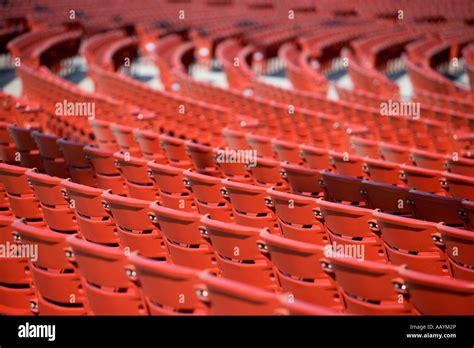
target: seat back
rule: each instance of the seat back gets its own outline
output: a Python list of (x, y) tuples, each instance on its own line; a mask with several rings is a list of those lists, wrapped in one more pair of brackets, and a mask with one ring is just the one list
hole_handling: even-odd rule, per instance
[(436, 231), (436, 224), (429, 222), (387, 214), (375, 211), (373, 215), (376, 221), (376, 225), (372, 229), (380, 233), (384, 242), (388, 258), (391, 263), (399, 265), (406, 264), (409, 269), (420, 271), (427, 273), (441, 275), (449, 275), (449, 271), (445, 259), (443, 252), (433, 243), (433, 235)]
[[(66, 238), (70, 235), (63, 233), (58, 233), (46, 228), (27, 225), (19, 219), (12, 224), (15, 237), (22, 245), (29, 247), (29, 250), (36, 250), (35, 255), (32, 255), (31, 262), (31, 273), (35, 287), (40, 295), (47, 302), (54, 303), (59, 306), (71, 308), (83, 308), (84, 299), (79, 278), (74, 267), (70, 262), (66, 255)], [(40, 314), (43, 309), (40, 304), (39, 308)]]
[(355, 203), (360, 203), (363, 199), (362, 195), (360, 194), (362, 182), (362, 179), (357, 178), (329, 172), (327, 171), (321, 172), (322, 180), (321, 186), (325, 189), (325, 197), (332, 201)]
[(197, 172), (202, 174), (220, 177), (222, 175), (219, 169), (215, 160), (215, 156), (213, 152), (213, 148), (209, 146), (198, 144), (188, 140), (185, 144), (186, 152), (190, 157)]
[(367, 173), (370, 180), (375, 182), (396, 185), (402, 184), (400, 177), (400, 165), (397, 163), (389, 162), (377, 159), (365, 158), (364, 162)]
[(279, 161), (286, 162), (293, 164), (302, 164), (303, 161), (299, 155), (299, 147), (297, 143), (286, 141), (280, 140), (275, 138), (271, 140), (272, 149), (276, 155)]
[(160, 157), (165, 158), (163, 151), (160, 146), (159, 134), (150, 131), (139, 129), (135, 129), (134, 132), (135, 139), (137, 142), (144, 156), (151, 159), (155, 159), (155, 156), (161, 155)]
[(433, 193), (443, 193), (444, 191), (441, 186), (442, 176), (441, 172), (412, 166), (401, 165), (401, 170), (402, 172), (401, 177), (404, 182), (412, 189), (416, 189), (422, 191)]
[(70, 206), (74, 209), (77, 222), (81, 236), (87, 240), (96, 243), (111, 245), (117, 245), (119, 241), (115, 224), (111, 216), (104, 208), (102, 202), (102, 196), (104, 190), (74, 183), (69, 180), (63, 180), (61, 184), (65, 191)]
[(140, 284), (152, 315), (200, 314), (208, 314), (208, 308), (203, 303), (199, 301), (195, 293), (197, 288), (200, 283), (199, 274), (196, 270), (173, 264), (152, 260), (135, 255), (130, 256), (130, 262), (136, 272), (137, 278)]
[(267, 157), (257, 157), (256, 161), (254, 166), (249, 167), (249, 169), (255, 179), (257, 185), (267, 187), (279, 186), (280, 187), (285, 187), (286, 185), (284, 178), (281, 175), (281, 162), (277, 160)]
[(155, 161), (150, 161), (147, 165), (149, 169), (148, 174), (153, 177), (156, 186), (159, 192), (160, 200), (163, 205), (169, 208), (193, 212), (197, 210), (196, 205), (194, 201), (192, 192), (185, 186), (184, 182), (183, 169), (163, 164), (158, 163)]
[(448, 192), (450, 196), (457, 198), (464, 199), (468, 199), (474, 202), (474, 178), (466, 176), (448, 173), (444, 173), (444, 177), (445, 181), (441, 184), (445, 184)]
[(466, 222), (465, 215), (462, 208), (461, 199), (454, 198), (433, 194), (412, 189), (409, 192), (408, 202), (412, 204), (415, 215), (416, 218), (428, 221), (437, 222), (443, 222), (448, 225), (457, 226), (464, 226)]
[(75, 236), (67, 237), (67, 243), (71, 251), (68, 255), (70, 260), (77, 263), (84, 284), (89, 306), (95, 315), (145, 315), (147, 312), (140, 291), (134, 283), (127, 277), (126, 268), (128, 261), (123, 250), (117, 247), (105, 246), (90, 242), (80, 239)]
[(330, 169), (331, 167), (329, 159), (329, 150), (306, 145), (301, 145), (300, 147), (301, 151), (301, 155), (307, 164), (309, 168), (322, 170), (325, 169)]
[(26, 172), (27, 178), (41, 204), (41, 208), (46, 222), (51, 229), (58, 231), (68, 232), (77, 231), (77, 224), (74, 217), (74, 210), (63, 194), (63, 189), (61, 183), (63, 179), (39, 173), (34, 170), (30, 170)]
[(222, 192), (223, 187), (221, 179), (214, 177), (197, 173), (187, 169), (183, 174), (186, 183), (185, 186), (192, 191), (195, 200), (200, 214), (209, 214), (214, 219), (225, 221), (233, 221), (231, 206), (227, 200), (223, 197)]
[(441, 238), (438, 243), (441, 243), (447, 255), (451, 270), (454, 278), (462, 279), (470, 281), (474, 281), (474, 237), (472, 231), (446, 226), (443, 224), (438, 224), (437, 228)]
[(167, 136), (162, 134), (160, 137), (160, 147), (161, 147), (172, 165), (177, 166), (181, 168), (186, 169), (192, 168), (192, 163), (189, 157), (186, 152), (185, 147), (185, 140), (179, 138)]
[(342, 175), (361, 178), (365, 176), (365, 174), (363, 171), (363, 163), (362, 157), (355, 155), (350, 154), (346, 152), (347, 153), (332, 152), (330, 154), (330, 162), (335, 168), (336, 172)]
[(359, 257), (375, 261), (385, 261), (382, 239), (370, 229), (373, 223), (372, 210), (343, 204), (330, 202), (320, 199), (318, 199), (316, 203), (320, 211), (319, 216), (322, 220), (325, 226), (332, 244), (336, 245), (340, 244), (347, 248), (353, 248), (355, 254)]
[(341, 304), (339, 296), (337, 292), (335, 282), (323, 268), (321, 264), (325, 262), (325, 249), (323, 246), (310, 244), (292, 240), (263, 232), (260, 234), (259, 247), (261, 252), (269, 258), (277, 270), (279, 284), (282, 290), (291, 294), (294, 299), (328, 307), (340, 308)]
[(224, 188), (223, 194), (231, 203), (235, 219), (238, 224), (260, 228), (269, 228), (267, 229), (278, 231), (278, 227), (275, 215), (271, 209), (265, 204), (267, 194), (265, 188), (259, 186), (235, 182), (231, 181), (227, 178), (222, 181)]
[(260, 252), (257, 245), (257, 241), (259, 238), (260, 229), (236, 224), (232, 224), (210, 219), (207, 215), (201, 219), (201, 234), (210, 241), (214, 250), (218, 257), (218, 261), (219, 267), (224, 277), (240, 281), (260, 287), (271, 289), (275, 288), (275, 281), (272, 269), (271, 264)]
[(284, 178), (286, 178), (292, 191), (297, 194), (316, 197), (322, 195), (323, 191), (324, 191), (320, 184), (322, 182), (321, 175), (321, 170), (307, 168), (300, 165), (295, 165), (283, 163), (281, 166), (282, 168), (282, 174)]
[(121, 242), (132, 251), (138, 251), (140, 255), (152, 258), (166, 258), (166, 251), (164, 242), (159, 232), (153, 225), (150, 220), (148, 215), (150, 202), (116, 195), (107, 191), (102, 194), (105, 209), (111, 214), (115, 222)]
[(324, 244), (328, 242), (327, 236), (324, 230), (324, 227), (316, 216), (317, 208), (315, 199), (310, 198), (278, 191), (274, 189), (268, 189), (267, 193), (270, 200), (268, 203), (270, 207), (275, 210), (279, 222), (282, 235), (287, 238), (315, 244)]
[(274, 315), (278, 308), (280, 308), (279, 299), (277, 294), (267, 291), (242, 283), (223, 278), (218, 278), (208, 274), (201, 274), (200, 277), (202, 284), (200, 289), (198, 289), (199, 299), (209, 306), (211, 314), (216, 315)]
[(349, 257), (330, 257), (329, 261), (337, 282), (341, 288), (344, 298), (347, 312), (351, 314), (364, 315), (386, 315), (409, 314), (410, 308), (408, 301), (404, 301), (402, 297), (396, 292), (393, 282), (398, 278), (398, 267), (388, 264), (357, 259)]
[(173, 263), (196, 269), (216, 269), (216, 263), (212, 247), (209, 245), (208, 241), (204, 239), (200, 233), (201, 215), (194, 213), (180, 211), (160, 206), (153, 202), (150, 206), (150, 217), (153, 223), (161, 233), (167, 242), (167, 246), (171, 259)]
[(405, 269), (400, 269), (399, 273), (406, 287), (398, 286), (400, 293), (408, 293), (410, 300), (418, 312), (423, 315), (472, 315), (474, 308), (474, 284), (471, 282), (463, 281), (439, 276), (431, 275)]
[(384, 212), (399, 215), (413, 215), (413, 210), (411, 205), (407, 203), (407, 201), (409, 194), (409, 189), (405, 187), (363, 180), (361, 187), (362, 187), (361, 192), (368, 207), (372, 209), (379, 209)]

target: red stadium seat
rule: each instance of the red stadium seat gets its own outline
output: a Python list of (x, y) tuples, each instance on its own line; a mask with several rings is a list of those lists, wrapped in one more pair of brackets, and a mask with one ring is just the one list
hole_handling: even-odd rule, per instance
[(440, 171), (444, 169), (446, 160), (444, 155), (422, 150), (416, 149), (412, 149), (411, 153), (414, 164), (418, 167), (434, 170), (438, 170)]
[[(45, 228), (29, 226), (20, 221), (16, 221), (12, 225), (14, 232), (19, 238), (21, 244), (27, 245), (31, 248), (37, 247), (37, 260), (32, 260), (30, 270), (36, 289), (40, 295), (44, 306), (38, 298), (33, 307), (34, 311), (40, 314), (73, 315), (86, 314), (87, 310), (85, 307), (84, 296), (82, 291), (80, 279), (73, 266), (66, 257), (65, 250), (67, 248), (66, 239), (69, 235), (68, 234), (55, 232)], [(42, 311), (45, 305), (47, 309), (49, 304), (54, 305), (58, 311), (55, 313)]]
[(301, 156), (307, 164), (309, 168), (318, 169), (329, 169), (331, 168), (329, 160), (329, 150), (321, 148), (314, 147), (306, 145), (300, 145), (301, 152)]
[(65, 196), (69, 203), (69, 206), (73, 208), (75, 212), (76, 221), (79, 228), (79, 232), (82, 237), (90, 242), (108, 245), (118, 245), (119, 239), (114, 221), (111, 217), (104, 209), (102, 205), (102, 195), (104, 190), (74, 183), (68, 180), (64, 180), (60, 183), (65, 190)]
[(160, 145), (169, 161), (171, 165), (186, 169), (192, 168), (192, 163), (189, 157), (186, 152), (185, 147), (185, 141), (182, 139), (168, 136), (164, 135), (160, 135)]
[(319, 208), (318, 216), (323, 221), (330, 239), (331, 243), (336, 245), (340, 244), (345, 247), (361, 251), (365, 254), (360, 256), (367, 260), (380, 261), (385, 261), (385, 255), (382, 241), (378, 235), (372, 231), (371, 227), (373, 223), (372, 210), (359, 207), (330, 202), (319, 199), (315, 202)]
[(224, 178), (228, 178), (234, 181), (250, 183), (254, 183), (255, 181), (248, 169), (248, 167), (253, 166), (256, 162), (256, 156), (252, 159), (248, 153), (237, 152), (242, 150), (232, 150), (227, 149), (213, 148), (213, 152), (214, 160), (219, 170)]
[(442, 176), (441, 172), (428, 169), (420, 168), (412, 166), (401, 165), (402, 174), (401, 175), (402, 180), (407, 184), (410, 188), (432, 193), (439, 193), (441, 194), (445, 192), (441, 186)]
[(45, 221), (50, 229), (59, 232), (69, 233), (76, 232), (78, 228), (75, 220), (74, 211), (70, 204), (64, 197), (61, 184), (62, 179), (38, 173), (34, 169), (26, 171), (26, 175), (27, 179), (34, 191), (41, 204), (41, 209), (43, 213)]
[(255, 179), (257, 185), (265, 187), (270, 187), (277, 186), (282, 188), (286, 187), (286, 183), (284, 179), (281, 175), (281, 163), (277, 160), (271, 158), (263, 157), (258, 157), (254, 166), (248, 166), (249, 171), (250, 171)]
[(448, 192), (450, 196), (457, 198), (464, 199), (468, 199), (474, 202), (474, 178), (472, 177), (454, 174), (448, 173), (443, 173), (444, 179), (442, 182), (442, 185)]
[(116, 140), (116, 141), (120, 148), (122, 152), (129, 154), (129, 156), (138, 157), (142, 154), (138, 145), (135, 141), (133, 132), (134, 128), (113, 123), (110, 125), (110, 129)]
[(101, 194), (104, 202), (104, 207), (112, 216), (115, 222), (120, 240), (124, 247), (128, 248), (129, 252), (138, 251), (140, 255), (151, 258), (162, 259), (166, 259), (166, 252), (165, 243), (160, 234), (152, 224), (148, 215), (150, 202), (116, 195), (112, 194), (109, 190)]
[(81, 184), (94, 187), (98, 185), (97, 184), (94, 171), (90, 163), (86, 158), (85, 154), (84, 149), (85, 144), (78, 143), (69, 141), (66, 139), (61, 138), (57, 140), (59, 148), (63, 155), (71, 177), (72, 181)]
[(260, 228), (266, 228), (278, 231), (278, 226), (275, 215), (266, 205), (265, 200), (267, 193), (266, 189), (258, 186), (235, 182), (225, 179), (222, 182), (224, 189), (223, 193), (224, 197), (228, 198), (232, 206), (235, 222), (242, 225)]
[(165, 207), (192, 212), (197, 210), (195, 202), (194, 203), (192, 192), (185, 186), (184, 181), (183, 169), (158, 163), (154, 161), (150, 161), (147, 165), (149, 169), (148, 174), (154, 178), (155, 184), (158, 190), (160, 201)]
[(271, 263), (260, 253), (257, 244), (259, 237), (260, 229), (256, 228), (222, 222), (203, 217), (201, 221), (202, 227), (201, 233), (204, 237), (209, 239), (216, 254), (219, 268), (222, 273), (223, 277), (241, 282), (258, 287), (272, 290), (276, 287), (275, 278)]
[(279, 284), (283, 291), (289, 294), (292, 299), (340, 310), (342, 303), (336, 288), (336, 284), (329, 274), (326, 273), (321, 264), (324, 260), (326, 250), (323, 246), (310, 244), (272, 235), (267, 232), (261, 232), (259, 246), (262, 253), (268, 257), (275, 266), (278, 276)]
[(316, 217), (316, 213), (317, 207), (314, 199), (286, 193), (278, 191), (274, 189), (267, 189), (268, 199), (267, 204), (270, 208), (275, 210), (280, 226), (281, 234), (285, 237), (291, 239), (318, 245), (322, 245), (328, 242), (328, 238), (325, 232), (324, 227)]
[(32, 136), (33, 128), (26, 128), (10, 125), (9, 129), (11, 136), (20, 155), (20, 161), (22, 166), (30, 168), (37, 168), (43, 171), (44, 166), (37, 146)]
[(234, 220), (230, 204), (222, 195), (221, 191), (223, 188), (222, 181), (220, 178), (199, 174), (189, 170), (182, 172), (185, 179), (185, 186), (192, 191), (199, 213), (203, 215), (208, 214), (210, 215), (212, 219), (230, 222)]
[(273, 150), (279, 160), (283, 162), (287, 162), (293, 164), (302, 164), (302, 160), (299, 154), (300, 151), (297, 143), (290, 142), (277, 139), (273, 138), (271, 142)]
[(101, 245), (82, 240), (74, 236), (67, 238), (67, 243), (69, 247), (68, 259), (77, 264), (83, 281), (84, 289), (88, 304), (95, 315), (143, 315), (147, 314), (147, 310), (139, 289), (134, 283), (129, 280), (126, 274), (125, 269), (127, 262), (127, 258), (124, 252), (120, 248)]
[(474, 308), (474, 284), (470, 282), (452, 279), (402, 269), (399, 273), (405, 285), (397, 285), (401, 293), (408, 293), (410, 300), (417, 311), (423, 315), (471, 315)]
[(185, 143), (186, 152), (192, 160), (194, 168), (197, 172), (201, 174), (220, 177), (221, 175), (220, 171), (214, 158), (215, 156), (212, 147), (195, 143), (194, 142), (189, 141)]
[(351, 155), (348, 153), (344, 153), (330, 152), (330, 161), (335, 168), (336, 172), (342, 175), (356, 177), (361, 178), (365, 176), (363, 169), (363, 161), (362, 157), (355, 155)]
[(415, 217), (418, 219), (435, 222), (442, 222), (452, 226), (464, 226), (466, 223), (465, 215), (462, 208), (461, 200), (459, 199), (442, 196), (412, 189), (409, 191), (408, 202), (412, 205)]
[(454, 278), (462, 279), (470, 281), (474, 281), (474, 255), (473, 251), (474, 245), (474, 237), (472, 231), (468, 231), (461, 229), (446, 226), (443, 224), (438, 224), (437, 227), (440, 235), (435, 237), (436, 244), (440, 245), (446, 253), (452, 273)]
[(458, 158), (454, 159), (450, 156), (447, 160), (447, 167), (449, 171), (455, 174), (468, 176), (473, 177), (474, 177), (474, 160), (465, 158)]
[(462, 210), (460, 213), (466, 220), (467, 218), (467, 226), (472, 230), (474, 230), (474, 202), (466, 200), (462, 200)]
[(150, 216), (152, 223), (156, 226), (163, 236), (166, 242), (171, 262), (183, 266), (202, 270), (207, 269), (211, 270), (217, 268), (216, 259), (212, 248), (206, 240), (204, 240), (200, 233), (200, 226), (201, 214), (185, 212), (159, 206), (155, 203), (150, 204)]
[(400, 171), (401, 169), (398, 163), (389, 162), (377, 159), (365, 158), (364, 161), (365, 170), (367, 171), (368, 178), (372, 181), (388, 184), (396, 185), (400, 185), (404, 184), (400, 178)]
[(139, 129), (134, 129), (135, 139), (137, 142), (143, 155), (148, 159), (156, 161), (158, 163), (167, 163), (167, 159), (162, 150), (160, 143), (159, 134), (150, 131)]
[(351, 144), (354, 149), (355, 153), (359, 156), (364, 157), (368, 157), (372, 159), (376, 159), (380, 158), (380, 155), (378, 147), (378, 142), (371, 140), (366, 139), (357, 137), (352, 137), (351, 140)]
[(249, 145), (247, 143), (246, 137), (247, 133), (244, 131), (237, 130), (228, 128), (223, 128), (222, 133), (224, 137), (229, 148), (236, 150), (245, 150), (249, 149)]
[(57, 142), (59, 138), (55, 135), (45, 134), (38, 131), (34, 131), (30, 134), (32, 134), (34, 140), (38, 146), (39, 152), (42, 158), (45, 171), (49, 175), (58, 177), (62, 178), (66, 178), (70, 175), (63, 156), (59, 149)]
[(322, 180), (321, 186), (325, 191), (325, 195), (326, 199), (337, 202), (344, 202), (354, 204), (358, 204), (363, 201), (363, 196), (361, 195), (362, 183), (362, 179), (356, 178), (351, 176), (347, 176), (326, 171), (321, 172)]
[(28, 222), (41, 222), (43, 219), (43, 215), (40, 209), (40, 204), (28, 182), (25, 174), (28, 170), (28, 168), (19, 167), (2, 163), (0, 163), (0, 180), (6, 190), (9, 206), (11, 211), (15, 217), (24, 219)]
[(197, 288), (200, 283), (199, 274), (195, 269), (191, 269), (184, 267), (141, 257), (133, 254), (130, 258), (130, 262), (133, 267), (133, 271), (131, 271), (136, 273), (135, 277), (139, 281), (151, 315), (201, 315), (208, 314), (209, 310), (198, 298), (195, 294)]
[(271, 158), (275, 157), (275, 153), (272, 147), (272, 139), (264, 136), (253, 134), (247, 133), (246, 138), (247, 142), (250, 148), (256, 151), (258, 157), (264, 157)]
[(281, 175), (287, 180), (290, 187), (293, 193), (301, 195), (316, 197), (322, 196), (324, 191), (320, 184), (322, 181), (321, 174), (321, 170), (307, 168), (300, 165), (297, 165), (282, 163), (281, 168), (282, 168)]
[(127, 192), (124, 181), (115, 165), (115, 161), (113, 156), (114, 152), (113, 150), (106, 150), (97, 148), (90, 146), (85, 146), (84, 151), (86, 158), (90, 160), (95, 171), (98, 187), (105, 190), (111, 190), (115, 194), (123, 195)]
[[(30, 308), (30, 303), (34, 298), (34, 291), (32, 287), (33, 283), (29, 272), (28, 259), (27, 255), (19, 257), (12, 257), (8, 255), (4, 255), (0, 261), (0, 313), (4, 315), (32, 315)], [(13, 236), (13, 230), (11, 225), (14, 221), (14, 217), (10, 216), (0, 216), (0, 243), (5, 246), (10, 244), (14, 246), (15, 242)]]
[(412, 162), (410, 158), (410, 149), (407, 147), (385, 143), (379, 143), (380, 151), (384, 160), (401, 164), (411, 164)]
[(125, 179), (126, 186), (130, 197), (144, 200), (155, 201), (158, 197), (157, 188), (155, 183), (148, 174), (148, 160), (137, 157), (129, 157), (128, 154), (121, 152), (114, 153), (115, 163), (121, 174)]
[(399, 278), (398, 271), (398, 267), (388, 264), (370, 261), (360, 260), (348, 257), (330, 257), (326, 267), (328, 272), (333, 272), (338, 285), (340, 286), (347, 312), (351, 314), (362, 315), (405, 315), (410, 314), (411, 307), (408, 301), (400, 301), (400, 297), (393, 286), (393, 281)]
[(200, 279), (202, 286), (198, 287), (198, 298), (210, 308), (211, 315), (232, 315), (236, 316), (243, 315), (274, 315), (280, 307), (279, 295), (242, 283), (226, 279), (213, 276), (209, 274), (201, 274)]
[(363, 180), (361, 187), (361, 192), (368, 207), (372, 209), (379, 209), (384, 212), (399, 215), (413, 215), (413, 210), (412, 205), (408, 204), (409, 189), (405, 187)]
[(437, 275), (449, 276), (449, 270), (442, 250), (436, 247), (433, 241), (433, 235), (436, 231), (436, 224), (428, 222), (382, 213), (375, 211), (373, 215), (376, 221), (376, 225), (372, 228), (376, 233), (380, 233), (384, 243), (388, 259), (392, 264), (401, 265), (405, 264), (409, 269)]

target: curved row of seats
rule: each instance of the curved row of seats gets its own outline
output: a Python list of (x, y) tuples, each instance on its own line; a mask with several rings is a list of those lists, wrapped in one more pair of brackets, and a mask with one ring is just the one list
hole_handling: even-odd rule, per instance
[[(124, 231), (137, 231), (136, 226), (134, 229), (134, 226), (122, 226)], [(47, 224), (56, 228), (61, 227), (61, 226), (54, 225), (56, 224), (54, 223), (56, 222), (51, 222), (51, 216), (50, 218), (50, 222)], [(36, 176), (33, 172), (30, 176), (37, 180), (42, 177), (36, 174)], [(45, 207), (49, 207), (51, 206), (53, 202), (49, 201)], [(122, 202), (118, 205), (123, 205), (124, 203), (123, 198), (122, 198), (118, 201)], [(120, 213), (116, 215), (121, 217), (126, 215), (127, 214)], [(48, 187), (50, 188), (46, 191), (44, 192), (52, 192), (51, 187)], [(42, 180), (48, 180), (48, 181), (50, 180), (43, 176)], [(71, 228), (69, 227), (62, 227), (63, 229), (68, 230), (67, 228)], [(247, 219), (244, 219), (244, 221), (249, 221), (248, 219), (250, 217), (246, 217)], [(248, 204), (244, 204), (243, 207), (248, 207)], [(125, 161), (121, 163), (129, 164)], [(18, 185), (14, 185), (14, 187), (19, 187)], [(110, 168), (110, 166), (107, 166), (107, 168)], [(135, 221), (137, 219), (135, 219), (131, 221)], [(59, 196), (58, 194), (58, 198), (59, 200)], [(64, 214), (63, 212), (60, 213)], [(119, 196), (116, 197), (119, 198)], [(116, 204), (118, 204), (117, 201)], [(35, 217), (32, 218), (35, 219)], [(57, 185), (57, 180), (56, 183)], [(121, 165), (120, 167), (122, 167)], [(283, 206), (285, 206), (284, 204)], [(52, 220), (54, 221), (54, 219)], [(39, 307), (41, 307), (40, 305)], [(53, 181), (54, 183), (54, 180)], [(50, 183), (51, 185), (51, 182)], [(192, 185), (191, 186), (192, 188)], [(132, 201), (133, 203), (133, 200)], [(64, 206), (64, 203), (63, 204)]]
[[(171, 258), (173, 263), (190, 268), (207, 269), (212, 272), (222, 272), (223, 277), (275, 291), (277, 284), (271, 268), (276, 267), (280, 291), (290, 292), (291, 298), (338, 310), (342, 307), (354, 314), (408, 314), (411, 310), (408, 303), (395, 301), (397, 293), (394, 289), (387, 291), (398, 274), (408, 283), (413, 282), (418, 285), (427, 279), (438, 287), (443, 296), (453, 297), (468, 307), (454, 306), (457, 314), (470, 313), (469, 299), (456, 293), (470, 293), (468, 282), (447, 280), (443, 277), (452, 272), (456, 278), (471, 280), (472, 274), (464, 262), (470, 262), (469, 246), (471, 242), (468, 234), (458, 229), (376, 212), (368, 210), (279, 192), (272, 188), (265, 190), (269, 196), (265, 205), (276, 210), (283, 238), (261, 230), (261, 215), (243, 215), (238, 209), (233, 211), (237, 224), (215, 220), (212, 213), (204, 216), (163, 207), (146, 201), (124, 197), (42, 174), (35, 171), (1, 164), (1, 179), (6, 188), (11, 211), (21, 220), (11, 226), (17, 241), (33, 245), (37, 243), (43, 256), (33, 263), (32, 273), (39, 295), (32, 310), (44, 314), (86, 314), (88, 309), (97, 314), (145, 314), (147, 309), (137, 303), (137, 290), (121, 281), (125, 276), (127, 253), (136, 251), (144, 257), (160, 260)], [(357, 273), (341, 275), (343, 283), (339, 285), (337, 265), (347, 269), (345, 263), (364, 271), (359, 277), (370, 277), (372, 267), (379, 269), (383, 266), (372, 261), (382, 261), (386, 256), (395, 264), (408, 264), (409, 268), (438, 275), (433, 277), (407, 272), (415, 279), (403, 278), (404, 272), (386, 265), (387, 278), (375, 280), (377, 284), (370, 299), (379, 301), (379, 307), (360, 293), (354, 293)], [(323, 246), (328, 240), (343, 245), (363, 244), (362, 255), (367, 261), (352, 261), (329, 256)], [(248, 185), (227, 181), (224, 186), (235, 208), (259, 211), (254, 196), (247, 196), (247, 203), (239, 190)], [(157, 296), (151, 304), (172, 312), (187, 309), (189, 314), (194, 313), (186, 300), (176, 304), (176, 299), (166, 301), (171, 292), (158, 296), (156, 288), (151, 288), (152, 295), (143, 287), (146, 296)], [(425, 314), (443, 314), (448, 310), (438, 305), (419, 303), (415, 294), (415, 306)], [(163, 262), (142, 260), (153, 269), (162, 270), (148, 281), (158, 282), (163, 276)], [(79, 282), (78, 276), (85, 278), (85, 297), (69, 289)], [(345, 227), (356, 215), (360, 220), (357, 229), (349, 230)], [(315, 257), (321, 262), (321, 270), (308, 267)], [(73, 253), (61, 254), (66, 244), (72, 247)], [(214, 287), (225, 287), (227, 281), (215, 281)], [(308, 279), (321, 279), (309, 289)], [(74, 307), (68, 305), (71, 294), (75, 295)], [(68, 262), (77, 262), (78, 272), (73, 270)], [(78, 231), (85, 241), (70, 235)], [(179, 268), (169, 267), (168, 271), (175, 275)], [(25, 199), (31, 200), (30, 210), (26, 209)], [(307, 223), (312, 219), (315, 226), (308, 230)], [(341, 285), (343, 302), (336, 291)], [(211, 303), (211, 314), (222, 314), (218, 309), (214, 311)], [(18, 198), (19, 194), (23, 204), (13, 204)], [(123, 290), (121, 296), (110, 288)], [(325, 229), (316, 228), (323, 220)], [(116, 248), (118, 240), (125, 251)], [(63, 270), (64, 277), (54, 271), (59, 269)], [(448, 290), (450, 282), (456, 290)], [(336, 283), (329, 276), (334, 272)], [(191, 184), (191, 188), (197, 190), (198, 186)], [(349, 232), (352, 239), (345, 240)], [(40, 210), (33, 205), (40, 203)], [(48, 227), (39, 227), (45, 222)], [(182, 284), (178, 291), (184, 291)], [(225, 293), (229, 298), (234, 294)]]
[[(263, 48), (273, 53), (282, 40), (300, 35), (305, 28), (283, 29), (280, 34), (269, 28), (250, 37), (254, 47), (233, 42), (223, 58), (233, 63), (234, 54), (241, 58), (236, 74), (241, 74), (255, 96), (223, 90), (193, 80), (187, 73), (197, 45), (172, 37), (169, 52), (159, 67), (169, 76), (168, 92), (156, 91), (116, 71), (124, 53), (133, 57), (139, 39), (129, 38), (101, 42), (88, 57), (100, 93), (114, 97), (103, 102), (109, 113), (88, 121), (93, 138), (85, 144), (73, 142), (69, 133), (62, 134), (51, 124), (48, 105), (43, 111), (47, 122), (34, 129), (6, 116), (2, 144), (21, 156), (10, 157), (12, 165), (0, 164), (0, 180), (3, 184), (1, 207), (5, 240), (42, 249), (37, 260), (16, 259), (1, 289), (14, 311), (9, 313), (27, 313), (25, 304), (31, 301), (34, 314), (341, 314), (468, 314), (473, 312), (472, 261), (472, 201), (460, 200), (473, 192), (457, 187), (460, 177), (468, 189), (473, 181), (457, 170), (473, 170), (468, 159), (454, 157), (452, 140), (441, 135), (454, 129), (469, 129), (468, 118), (445, 124), (412, 120), (388, 120), (378, 132), (370, 133), (378, 120), (374, 109), (298, 91), (279, 89), (259, 80), (251, 65), (259, 65), (254, 54)], [(59, 84), (49, 71), (29, 67), (23, 77), (27, 96), (44, 104), (52, 101), (40, 91), (41, 87)], [(227, 145), (232, 150), (257, 150), (256, 166), (218, 160)], [(394, 162), (380, 161), (379, 149), (393, 130), (388, 149), (403, 158)], [(363, 262), (342, 256), (350, 252), (362, 254)], [(446, 178), (451, 198), (438, 181)], [(127, 107), (113, 115), (110, 105)], [(455, 174), (442, 172), (445, 160)], [(78, 123), (75, 131), (90, 129)], [(337, 245), (346, 249), (337, 255)], [(411, 166), (410, 152), (417, 167)], [(192, 26), (203, 21), (192, 19)], [(64, 126), (64, 118), (56, 120)]]

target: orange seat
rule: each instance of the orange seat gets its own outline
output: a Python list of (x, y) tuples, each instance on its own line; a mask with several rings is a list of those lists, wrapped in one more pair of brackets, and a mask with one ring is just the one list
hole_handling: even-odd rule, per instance
[(74, 236), (67, 238), (67, 244), (69, 248), (68, 258), (73, 262), (77, 263), (81, 278), (83, 279), (84, 289), (88, 304), (94, 315), (147, 315), (147, 310), (145, 304), (142, 298), (140, 289), (127, 277), (125, 270), (128, 262), (125, 254), (121, 248), (101, 245), (82, 240)]
[(186, 212), (163, 207), (153, 203), (150, 206), (150, 217), (152, 222), (159, 230), (166, 242), (171, 262), (187, 267), (204, 270), (205, 269), (217, 269), (216, 259), (212, 248), (206, 240), (200, 234), (200, 226), (201, 214)]
[(279, 285), (284, 292), (289, 293), (292, 299), (335, 309), (341, 309), (342, 302), (337, 291), (334, 279), (326, 273), (321, 264), (324, 260), (326, 250), (323, 246), (310, 244), (272, 235), (267, 232), (262, 232), (260, 235), (259, 247), (262, 253), (268, 257), (274, 265), (277, 271)]
[(204, 237), (209, 239), (216, 254), (219, 268), (222, 273), (223, 277), (231, 279), (262, 288), (271, 289), (275, 289), (276, 284), (271, 263), (260, 253), (257, 244), (259, 237), (260, 229), (236, 224), (232, 224), (210, 219), (206, 216), (201, 219), (202, 228), (201, 233)]
[(151, 222), (148, 215), (150, 202), (142, 200), (114, 195), (109, 190), (102, 194), (105, 209), (111, 214), (115, 222), (120, 240), (123, 246), (127, 248), (129, 252), (136, 251), (141, 255), (145, 257), (160, 259), (166, 259), (166, 252), (165, 243), (161, 235)]

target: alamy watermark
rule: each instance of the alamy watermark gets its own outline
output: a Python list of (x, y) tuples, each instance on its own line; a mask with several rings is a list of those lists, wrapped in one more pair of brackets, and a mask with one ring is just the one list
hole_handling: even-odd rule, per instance
[(324, 246), (324, 253), (325, 257), (332, 258), (355, 258), (362, 261), (365, 257), (365, 248), (364, 244), (344, 243), (343, 244), (334, 242)]
[(236, 150), (225, 147), (226, 148), (217, 150), (216, 159), (216, 163), (242, 163), (250, 167), (255, 167), (257, 164), (257, 150)]
[(0, 244), (0, 258), (27, 258), (34, 262), (38, 260), (38, 244), (21, 244), (11, 243), (7, 241), (5, 244)]
[(55, 114), (58, 116), (81, 116), (86, 117), (89, 119), (95, 119), (95, 102), (72, 102), (65, 99), (63, 101), (55, 104)]
[(18, 330), (18, 338), (46, 338), (50, 341), (55, 341), (56, 335), (56, 325), (47, 325), (49, 324), (43, 325), (31, 324), (27, 321), (24, 325), (19, 325)]
[(390, 99), (386, 102), (380, 102), (380, 114), (384, 116), (408, 116), (414, 119), (419, 119), (420, 115), (420, 102), (414, 102), (394, 101)]

